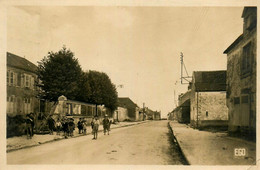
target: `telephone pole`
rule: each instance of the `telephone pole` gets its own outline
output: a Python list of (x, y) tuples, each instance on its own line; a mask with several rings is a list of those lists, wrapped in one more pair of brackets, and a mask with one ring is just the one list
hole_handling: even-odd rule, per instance
[(144, 122), (145, 110), (145, 103), (143, 103), (143, 120)]

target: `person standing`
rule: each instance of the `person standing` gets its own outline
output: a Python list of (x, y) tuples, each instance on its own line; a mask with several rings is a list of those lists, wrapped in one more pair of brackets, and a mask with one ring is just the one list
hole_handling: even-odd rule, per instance
[(62, 126), (61, 123), (60, 119), (58, 118), (56, 122), (56, 125), (57, 135), (60, 135), (61, 127)]
[(108, 115), (105, 115), (105, 118), (103, 120), (103, 128), (104, 134), (105, 136), (107, 131), (109, 136), (109, 122)]
[(85, 119), (83, 117), (82, 124), (83, 130), (83, 134), (86, 135), (87, 131), (87, 123)]
[(78, 130), (79, 130), (79, 134), (83, 133), (82, 132), (83, 127), (82, 124), (82, 119), (80, 117), (79, 120), (77, 124)]
[(98, 136), (98, 130), (100, 123), (98, 119), (98, 115), (97, 117), (96, 115), (93, 121), (93, 135), (95, 136), (92, 138), (96, 140)]
[(55, 126), (55, 121), (52, 117), (51, 115), (48, 120), (48, 123), (50, 134), (53, 135), (53, 133)]
[(32, 130), (33, 132), (32, 123), (33, 121), (29, 115), (27, 113), (26, 118), (26, 125), (27, 139), (31, 139), (33, 135), (33, 133)]

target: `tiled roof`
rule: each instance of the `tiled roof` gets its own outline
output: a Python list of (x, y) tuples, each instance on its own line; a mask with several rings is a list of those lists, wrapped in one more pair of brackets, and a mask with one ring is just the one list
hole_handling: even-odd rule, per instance
[(24, 58), (13, 54), (8, 52), (7, 53), (7, 66), (9, 66), (21, 69), (35, 73), (36, 73), (37, 69), (37, 66), (31, 62)]
[(226, 71), (224, 70), (220, 70), (222, 71), (199, 71), (193, 72), (193, 82), (195, 86), (195, 91), (226, 91)]
[(118, 100), (118, 105), (121, 107), (131, 108), (134, 107), (138, 107), (130, 98), (126, 97), (119, 97)]

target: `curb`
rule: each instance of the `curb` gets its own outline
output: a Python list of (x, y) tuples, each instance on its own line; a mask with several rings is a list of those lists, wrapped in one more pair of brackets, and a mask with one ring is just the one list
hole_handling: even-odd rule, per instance
[[(6, 150), (6, 154), (7, 153), (19, 150), (33, 147), (38, 146), (40, 145), (49, 143), (57, 141), (64, 140), (65, 138), (63, 137), (61, 138), (54, 139), (40, 143), (42, 142), (40, 142), (37, 144), (26, 146), (22, 146), (24, 147), (17, 148)], [(139, 122), (135, 124), (124, 125), (112, 128), (110, 129), (116, 129), (118, 128), (132, 126), (137, 125), (149, 122), (150, 121), (147, 121), (143, 122)], [(69, 139), (74, 138), (90, 135), (92, 133), (90, 132), (85, 135), (81, 134), (83, 135), (79, 135), (70, 137), (71, 138)], [(98, 130), (98, 132), (102, 132), (104, 130)]]
[(174, 139), (172, 140), (175, 140), (178, 146), (179, 147), (182, 154), (184, 158), (188, 165), (191, 165), (189, 160), (187, 158), (183, 151), (183, 150), (179, 144), (178, 140), (177, 139), (174, 134), (174, 132), (170, 123), (169, 121), (168, 124), (173, 135)]

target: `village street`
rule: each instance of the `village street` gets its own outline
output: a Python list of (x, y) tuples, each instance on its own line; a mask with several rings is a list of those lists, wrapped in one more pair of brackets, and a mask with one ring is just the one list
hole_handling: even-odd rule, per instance
[(73, 138), (45, 144), (39, 146), (7, 153), (7, 163), (10, 164), (121, 164), (144, 165), (148, 164), (159, 165), (179, 165), (185, 163), (182, 158), (177, 147), (172, 142), (172, 137), (168, 127), (167, 121), (152, 121), (150, 122), (133, 126), (120, 128), (112, 130), (109, 136), (105, 135), (101, 132), (99, 133), (98, 140), (92, 140), (92, 135), (82, 136), (84, 137)]

